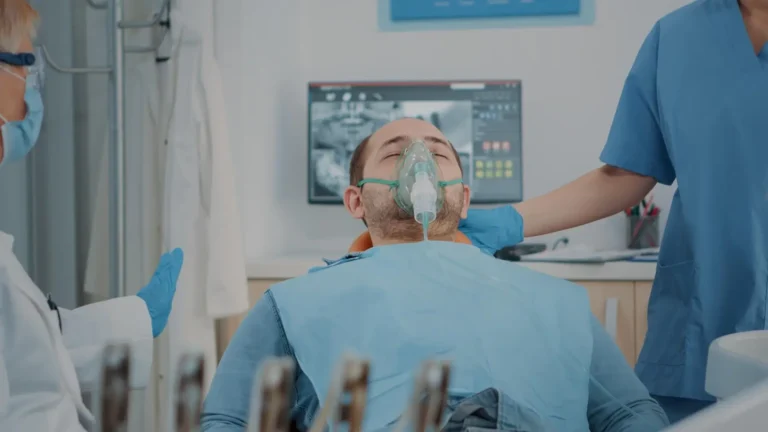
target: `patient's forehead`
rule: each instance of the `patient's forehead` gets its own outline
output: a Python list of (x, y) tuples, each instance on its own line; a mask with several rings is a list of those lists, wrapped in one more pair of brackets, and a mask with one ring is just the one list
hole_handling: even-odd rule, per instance
[(423, 139), (426, 137), (435, 137), (445, 141), (447, 140), (440, 130), (430, 123), (423, 120), (408, 118), (393, 121), (385, 125), (376, 131), (371, 137), (369, 141), (368, 155), (374, 154), (383, 145), (398, 137), (406, 137), (410, 140)]

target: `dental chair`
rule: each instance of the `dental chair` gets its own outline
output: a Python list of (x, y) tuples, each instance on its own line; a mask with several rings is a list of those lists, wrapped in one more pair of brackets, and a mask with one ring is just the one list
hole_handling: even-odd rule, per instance
[(731, 397), (761, 381), (768, 379), (768, 330), (738, 333), (721, 337), (712, 342), (709, 349), (705, 386), (706, 391), (720, 401)]
[[(355, 239), (349, 248), (348, 253), (357, 253), (365, 251), (373, 247), (372, 240), (369, 232), (365, 231)], [(464, 234), (458, 231), (453, 242), (467, 244), (471, 245), (472, 244), (469, 238)]]
[(721, 337), (712, 342), (709, 348), (705, 386), (706, 391), (718, 400), (716, 404), (668, 429), (667, 432), (699, 432), (730, 431), (747, 432), (768, 430), (768, 330), (760, 330), (733, 334)]

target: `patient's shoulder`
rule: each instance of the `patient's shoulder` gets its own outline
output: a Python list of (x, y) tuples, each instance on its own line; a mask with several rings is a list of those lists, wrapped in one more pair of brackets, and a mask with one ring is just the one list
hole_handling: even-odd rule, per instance
[(322, 258), (326, 265), (322, 266), (317, 266), (309, 269), (308, 273), (312, 274), (318, 272), (339, 266), (348, 263), (360, 260), (365, 258), (369, 255), (364, 252), (360, 252), (356, 253), (350, 253), (343, 256), (337, 259)]
[(286, 291), (292, 291), (296, 289), (308, 289), (313, 290), (319, 286), (338, 286), (339, 282), (348, 280), (364, 274), (369, 274), (364, 270), (354, 267), (363, 261), (371, 255), (366, 252), (350, 253), (336, 259), (331, 259), (323, 258), (325, 265), (317, 266), (309, 269), (307, 274), (285, 280), (271, 286), (270, 289), (273, 293), (282, 293)]

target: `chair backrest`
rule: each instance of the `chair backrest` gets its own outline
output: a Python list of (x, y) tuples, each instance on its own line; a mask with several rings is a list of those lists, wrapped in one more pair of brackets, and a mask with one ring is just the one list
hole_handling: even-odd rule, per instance
[[(369, 249), (373, 247), (372, 240), (369, 232), (365, 231), (354, 240), (349, 248), (348, 252), (353, 253), (362, 252)], [(469, 244), (471, 245), (472, 243), (466, 235), (459, 231), (456, 235), (454, 241), (458, 243)]]

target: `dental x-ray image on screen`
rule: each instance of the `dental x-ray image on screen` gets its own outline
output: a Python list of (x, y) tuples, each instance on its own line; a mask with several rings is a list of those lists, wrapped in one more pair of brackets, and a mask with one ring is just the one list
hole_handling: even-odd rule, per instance
[(452, 142), (459, 152), (471, 152), (471, 124), (472, 106), (470, 102), (412, 101), (414, 102), (320, 102), (312, 104), (312, 121), (310, 137), (312, 163), (314, 171), (313, 197), (335, 201), (341, 200), (345, 189), (349, 184), (349, 166), (352, 153), (362, 140), (390, 121), (405, 117), (421, 119), (432, 123), (443, 131), (444, 135)]
[[(449, 83), (394, 84), (390, 83), (340, 84), (310, 84), (309, 111), (309, 203), (342, 204), (344, 191), (349, 185), (349, 168), (352, 154), (361, 141), (389, 122), (402, 118), (418, 118), (429, 122), (439, 128), (459, 153), (466, 183), (473, 188), (480, 178), (488, 179), (485, 169), (477, 179), (473, 176), (476, 163), (485, 166), (492, 163), (494, 174), (500, 161), (488, 159), (502, 155), (502, 146), (511, 158), (514, 149), (520, 149), (519, 124), (519, 102), (505, 105), (518, 107), (516, 113), (508, 112), (505, 119), (501, 113), (491, 113), (497, 106), (486, 102), (488, 95), (493, 101), (509, 99), (514, 102), (519, 98), (519, 82), (503, 82), (495, 85), (498, 89), (474, 89), (470, 91), (458, 91)], [(515, 202), (516, 186), (507, 184), (500, 188), (508, 196), (480, 195), (480, 202)], [(511, 137), (497, 138), (497, 151), (487, 149), (492, 142), (478, 141), (479, 137), (487, 136), (491, 133), (506, 134)], [(507, 171), (512, 181), (511, 169)], [(473, 190), (473, 200), (478, 194)], [(504, 181), (501, 174), (499, 180)]]

